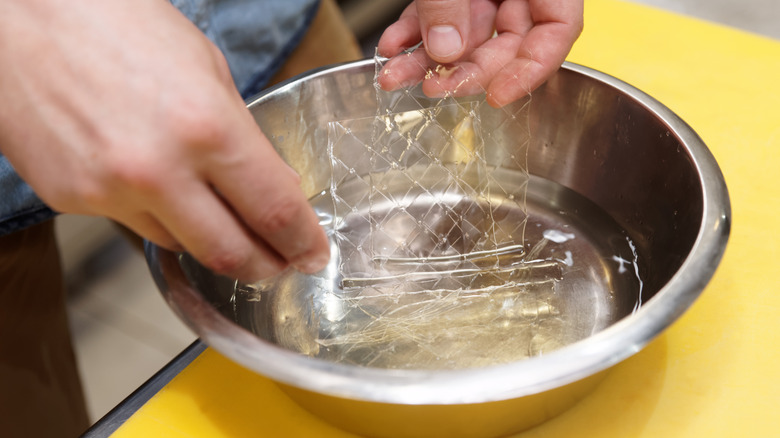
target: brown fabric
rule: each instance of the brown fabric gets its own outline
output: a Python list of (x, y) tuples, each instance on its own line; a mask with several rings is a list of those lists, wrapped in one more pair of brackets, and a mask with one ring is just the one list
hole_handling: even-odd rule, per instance
[(0, 238), (0, 434), (4, 437), (75, 437), (81, 435), (89, 425), (86, 409), (71, 343), (65, 306), (65, 298), (59, 256), (54, 238), (52, 220)]
[(318, 67), (333, 64), (361, 59), (362, 55), (358, 42), (347, 26), (341, 11), (334, 0), (322, 0), (320, 7), (307, 33), (299, 45), (286, 62), (274, 76), (268, 84), (271, 85)]

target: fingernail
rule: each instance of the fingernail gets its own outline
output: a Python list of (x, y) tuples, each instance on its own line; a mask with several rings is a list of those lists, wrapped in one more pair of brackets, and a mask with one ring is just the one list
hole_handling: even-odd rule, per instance
[(329, 261), (329, 256), (317, 256), (315, 257), (295, 264), (296, 269), (306, 274), (314, 274), (324, 269), (328, 265)]
[(463, 44), (461, 36), (455, 27), (447, 25), (434, 26), (429, 29), (426, 48), (432, 54), (438, 57), (447, 57), (459, 52)]

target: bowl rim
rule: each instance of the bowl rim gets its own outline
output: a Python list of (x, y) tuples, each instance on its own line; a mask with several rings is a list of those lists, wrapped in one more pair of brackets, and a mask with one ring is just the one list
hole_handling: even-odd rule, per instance
[[(355, 400), (384, 403), (418, 405), (440, 405), (480, 403), (512, 399), (539, 393), (569, 384), (600, 372), (626, 359), (639, 351), (681, 316), (699, 296), (713, 275), (724, 253), (730, 230), (731, 214), (729, 197), (723, 176), (712, 154), (694, 130), (671, 110), (644, 92), (612, 76), (585, 66), (567, 62), (561, 68), (591, 78), (614, 88), (635, 101), (657, 117), (681, 143), (698, 171), (703, 197), (701, 225), (690, 252), (671, 279), (637, 311), (592, 336), (547, 354), (511, 363), (471, 369), (449, 370), (394, 370), (369, 368), (330, 362), (293, 352), (261, 339), (223, 316), (190, 286), (179, 264), (180, 254), (168, 251), (149, 242), (144, 243), (147, 261), (156, 283), (169, 304), (205, 343), (245, 367), (279, 382), (310, 391)], [(321, 68), (295, 77), (249, 99), (248, 108), (253, 107), (299, 81), (344, 70), (374, 66), (373, 58)]]

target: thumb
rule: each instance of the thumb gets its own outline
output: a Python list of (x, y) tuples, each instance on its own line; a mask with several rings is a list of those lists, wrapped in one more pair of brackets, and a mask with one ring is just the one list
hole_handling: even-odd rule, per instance
[(448, 63), (456, 61), (464, 53), (469, 36), (470, 24), (470, 0), (416, 0), (416, 7), (420, 24), (421, 33), (428, 55), (435, 61), (441, 63)]

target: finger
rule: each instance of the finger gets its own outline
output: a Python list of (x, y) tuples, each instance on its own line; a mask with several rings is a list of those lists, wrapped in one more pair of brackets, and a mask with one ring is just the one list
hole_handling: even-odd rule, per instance
[[(488, 101), (491, 105), (501, 107), (527, 94), (540, 85), (560, 67), (569, 51), (581, 32), (583, 24), (582, 18), (583, 8), (583, 0), (530, 0), (529, 11), (534, 23), (533, 27), (527, 31), (518, 49), (517, 57), (498, 72), (488, 87)], [(504, 32), (520, 34), (522, 29), (518, 30), (513, 22), (506, 18), (511, 16), (500, 14), (496, 24), (499, 35)], [(502, 4), (501, 9), (508, 5)]]
[(410, 53), (398, 55), (390, 59), (386, 62), (377, 78), (377, 82), (383, 90), (390, 91), (413, 86), (423, 80), (433, 64), (426, 54), (424, 50), (419, 49)]
[(329, 244), (324, 231), (319, 224), (319, 220), (299, 186), (300, 178), (281, 158), (267, 139), (262, 133), (249, 112), (242, 105), (235, 114), (229, 115), (230, 119), (238, 122), (229, 132), (230, 136), (226, 140), (230, 146), (219, 153), (206, 169), (206, 177), (252, 233), (264, 241), (287, 262), (302, 272), (312, 274), (327, 266), (330, 254)]
[(390, 58), (412, 47), (421, 41), (421, 35), (419, 21), (414, 2), (404, 10), (398, 20), (387, 28), (381, 36), (377, 46), (378, 55)]
[[(421, 41), (420, 23), (413, 3), (404, 12), (399, 20), (388, 28), (383, 35), (378, 47), (379, 55), (392, 58), (383, 66), (378, 82), (384, 90), (389, 91), (412, 86), (421, 81), (426, 77), (437, 77), (435, 70), (440, 64), (431, 59), (424, 50), (416, 50), (412, 55), (400, 53)], [(497, 7), (495, 3), (489, 0), (472, 0), (471, 4), (471, 19), (470, 36), (467, 47), (478, 47), (493, 36), (494, 28), (494, 23)], [(434, 86), (429, 86), (429, 96), (443, 96), (446, 91), (456, 91), (451, 87), (442, 88)]]
[(470, 35), (470, 0), (417, 0), (415, 4), (418, 16), (421, 35), (428, 55), (435, 61), (439, 63), (449, 63), (458, 60), (466, 50)]
[[(156, 218), (189, 253), (202, 264), (218, 273), (246, 281), (255, 281), (273, 276), (285, 268), (287, 264), (280, 256), (249, 232), (242, 223), (218, 195), (209, 187), (195, 180), (187, 184), (178, 184), (176, 193), (165, 193), (159, 199), (153, 212)], [(187, 193), (187, 196), (177, 196), (177, 193)]]
[(430, 97), (441, 97), (446, 95), (463, 96), (479, 94), (487, 91), (488, 87), (495, 75), (504, 69), (506, 65), (512, 62), (522, 42), (522, 37), (509, 33), (505, 33), (486, 42), (480, 47), (471, 51), (466, 61), (459, 61), (446, 68), (437, 68), (423, 83), (423, 92)]
[(475, 48), (479, 47), (486, 41), (494, 36), (496, 15), (498, 9), (499, 3), (492, 0), (470, 0), (470, 6), (471, 14), (468, 44), (468, 48)]
[(143, 212), (117, 221), (141, 237), (154, 243), (159, 246), (172, 251), (181, 251), (185, 249), (155, 218), (148, 213)]
[[(493, 38), (495, 28), (494, 23), (497, 18), (498, 10), (498, 5), (492, 1), (486, 0), (472, 0), (471, 5), (471, 30), (468, 50), (460, 60), (445, 68), (439, 67), (431, 74), (423, 85), (423, 90), (426, 95), (433, 97), (441, 97), (448, 94), (457, 96), (472, 95), (485, 92), (488, 84), (493, 74), (514, 57), (519, 46), (519, 40), (513, 41), (506, 38)], [(514, 14), (510, 19), (517, 29), (526, 28), (530, 29), (531, 21), (526, 9), (521, 9), (525, 2), (516, 2), (515, 10), (509, 9), (502, 3), (501, 14), (509, 12)]]

